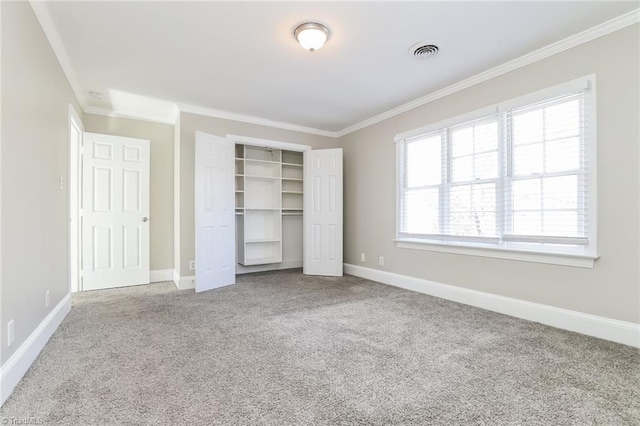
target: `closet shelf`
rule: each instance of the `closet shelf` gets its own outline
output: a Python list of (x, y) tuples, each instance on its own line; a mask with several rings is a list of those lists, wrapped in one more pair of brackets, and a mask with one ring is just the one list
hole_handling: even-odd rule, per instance
[(282, 164), (278, 161), (266, 160), (255, 159), (246, 158), (242, 159), (246, 162), (262, 163), (275, 164)]
[(288, 191), (284, 190), (280, 192), (282, 192), (282, 194), (297, 194), (301, 195), (304, 193), (301, 191)]
[(282, 177), (276, 176), (268, 176), (250, 175), (244, 175), (245, 178), (252, 179), (274, 180), (280, 180), (281, 178)]
[(271, 257), (244, 259), (244, 261), (240, 261), (239, 263), (245, 266), (260, 265), (275, 263), (278, 263), (282, 261), (282, 257), (280, 256), (273, 256)]
[(284, 163), (283, 161), (282, 166), (291, 167), (298, 167), (302, 168), (303, 166), (303, 164), (291, 163)]

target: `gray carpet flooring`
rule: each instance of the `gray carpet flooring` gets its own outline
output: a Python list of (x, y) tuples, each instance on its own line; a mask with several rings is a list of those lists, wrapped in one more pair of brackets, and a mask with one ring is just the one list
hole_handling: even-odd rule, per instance
[(0, 418), (36, 417), (45, 424), (104, 425), (219, 425), (354, 425), (465, 425), (640, 425), (640, 352), (636, 349), (348, 276), (343, 278), (305, 277), (295, 270), (239, 276), (237, 285), (196, 295), (191, 291), (179, 291), (170, 283), (75, 294), (71, 311), (0, 412)]

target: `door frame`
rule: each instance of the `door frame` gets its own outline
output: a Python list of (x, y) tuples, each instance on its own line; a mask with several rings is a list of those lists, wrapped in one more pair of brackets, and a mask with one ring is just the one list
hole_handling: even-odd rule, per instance
[[(227, 134), (226, 138), (231, 140), (236, 143), (245, 146), (249, 146), (280, 150), (285, 151), (292, 151), (302, 153), (313, 150), (312, 146), (294, 143), (243, 136)], [(236, 275), (276, 270), (271, 266), (275, 264), (255, 265), (247, 266), (236, 264)], [(294, 265), (290, 265), (281, 269), (293, 267), (298, 267), (297, 258)], [(283, 262), (277, 264), (281, 266), (288, 262), (292, 260), (285, 260), (283, 256)], [(299, 260), (299, 267), (302, 267), (303, 261), (302, 256)], [(283, 244), (282, 248), (284, 257), (284, 235), (282, 239)], [(300, 239), (303, 240), (303, 234)], [(301, 233), (304, 234), (304, 229)]]
[[(82, 265), (82, 247), (81, 228), (82, 206), (81, 192), (82, 176), (82, 150), (83, 144), (84, 126), (78, 114), (72, 104), (69, 104), (68, 125), (68, 177), (67, 175), (68, 190), (68, 293), (82, 291), (82, 281), (81, 277)], [(79, 135), (78, 139), (72, 138), (72, 127), (78, 131)]]

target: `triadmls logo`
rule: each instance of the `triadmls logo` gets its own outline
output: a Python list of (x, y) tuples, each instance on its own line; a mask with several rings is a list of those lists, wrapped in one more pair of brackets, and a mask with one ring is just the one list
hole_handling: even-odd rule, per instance
[(44, 425), (44, 420), (40, 417), (31, 416), (33, 417), (4, 417), (0, 418), (0, 424), (5, 425)]

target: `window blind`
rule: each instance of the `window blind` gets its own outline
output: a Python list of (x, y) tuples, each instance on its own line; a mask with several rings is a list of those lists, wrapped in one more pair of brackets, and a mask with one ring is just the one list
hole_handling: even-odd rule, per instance
[(589, 190), (589, 161), (587, 125), (589, 121), (586, 90), (574, 91), (520, 106), (511, 106), (477, 118), (454, 123), (398, 141), (398, 239), (482, 243), (504, 246), (530, 244), (544, 247), (581, 246), (588, 245), (590, 232), (589, 213), (591, 198)]
[(582, 92), (509, 111), (504, 114), (504, 121), (508, 156), (511, 160), (504, 163), (506, 179), (505, 206), (507, 212), (504, 239), (508, 241), (535, 242), (557, 244), (587, 244), (588, 226), (588, 217), (585, 213), (588, 207), (589, 195), (586, 187), (588, 168), (588, 154), (586, 144), (584, 99)]

